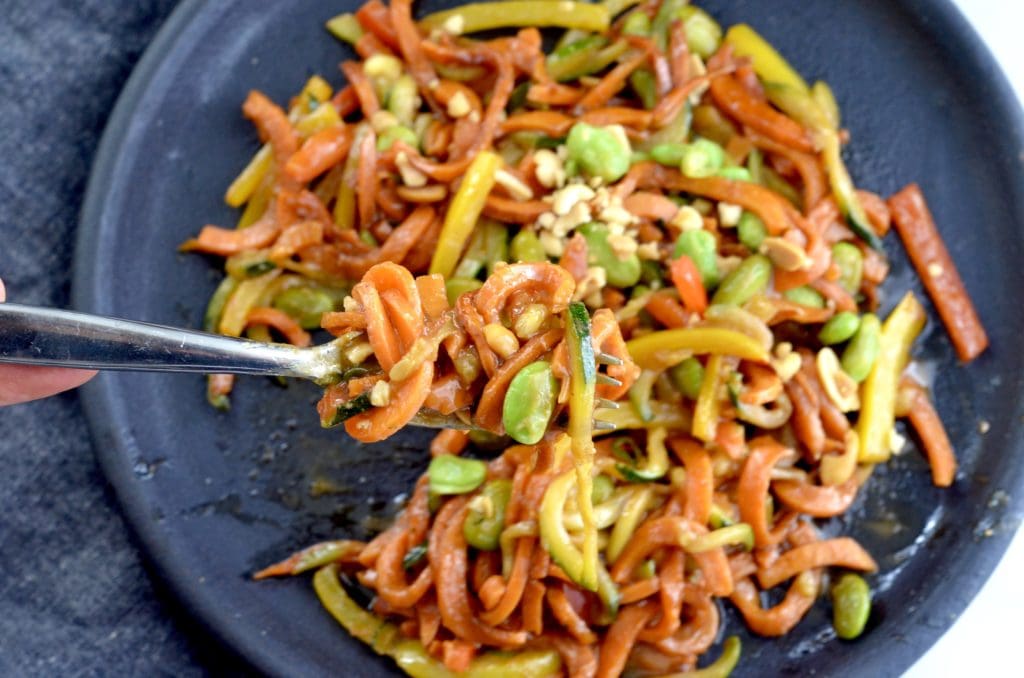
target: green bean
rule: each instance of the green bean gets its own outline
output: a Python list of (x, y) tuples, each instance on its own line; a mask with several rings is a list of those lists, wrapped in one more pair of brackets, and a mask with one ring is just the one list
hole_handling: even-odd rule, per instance
[(712, 304), (735, 305), (741, 305), (767, 288), (771, 277), (772, 269), (772, 264), (766, 256), (759, 254), (755, 254), (743, 260), (737, 268), (722, 281), (712, 300)]
[(763, 180), (762, 172), (763, 168), (763, 157), (759, 149), (753, 148), (748, 155), (747, 166), (751, 176), (751, 181), (755, 183), (761, 184)]
[(630, 75), (629, 81), (633, 90), (639, 97), (645, 109), (650, 110), (654, 108), (658, 102), (657, 84), (654, 75), (650, 69), (644, 68), (639, 68)]
[(517, 442), (530, 445), (538, 443), (546, 432), (554, 409), (557, 396), (558, 384), (549, 363), (545, 361), (537, 361), (523, 368), (512, 378), (504, 399), (502, 420), (507, 433)]
[(687, 399), (696, 400), (699, 395), (704, 378), (704, 368), (698, 359), (691, 357), (684, 360), (670, 370), (670, 376), (674, 384)]
[(410, 74), (402, 74), (391, 87), (387, 101), (387, 107), (398, 119), (402, 123), (408, 126), (412, 124), (421, 104), (417, 84)]
[(691, 230), (681, 233), (677, 239), (673, 253), (674, 259), (684, 255), (688, 256), (694, 263), (701, 276), (702, 283), (706, 289), (712, 289), (718, 285), (720, 280), (720, 274), (717, 262), (717, 245), (715, 237), (709, 231), (699, 230)]
[(510, 244), (510, 248), (511, 258), (513, 262), (541, 262), (548, 261), (543, 247), (537, 235), (532, 231), (524, 228), (517, 233), (513, 238)]
[(744, 211), (737, 226), (737, 234), (740, 242), (752, 252), (757, 252), (762, 243), (767, 235), (767, 229), (764, 223), (759, 216), (752, 212)]
[(818, 337), (821, 342), (826, 345), (835, 345), (846, 341), (855, 335), (861, 323), (860, 317), (856, 313), (845, 311), (837, 314), (828, 320), (824, 325), (820, 331)]
[(803, 306), (820, 309), (825, 308), (825, 300), (823, 296), (811, 287), (805, 285), (785, 291), (782, 295), (788, 300)]
[(837, 282), (844, 290), (851, 294), (858, 294), (861, 283), (863, 268), (863, 256), (859, 248), (849, 242), (839, 242), (832, 246), (832, 260), (840, 268), (840, 275)]
[(433, 458), (428, 468), (428, 474), (431, 493), (436, 495), (463, 494), (471, 492), (480, 486), (485, 481), (487, 470), (487, 464), (483, 461), (446, 454)]
[(617, 136), (606, 128), (592, 126), (581, 122), (575, 124), (570, 131), (566, 141), (569, 160), (575, 162), (583, 172), (592, 177), (598, 177), (609, 183), (620, 179), (629, 170), (631, 150), (628, 143), (623, 144)]
[(708, 14), (695, 6), (687, 5), (678, 12), (678, 16), (683, 20), (688, 48), (703, 59), (707, 59), (717, 51), (722, 38), (722, 30), (718, 23)]
[(303, 286), (288, 289), (277, 295), (273, 302), (274, 307), (283, 311), (293, 318), (305, 329), (319, 329), (322, 314), (334, 310), (334, 300), (330, 294), (325, 291)]
[(683, 8), (685, 7), (687, 0), (663, 0), (651, 24), (651, 28), (650, 35), (654, 40), (659, 49), (663, 51), (667, 48), (668, 42), (668, 32), (672, 21), (676, 19)]
[(724, 167), (718, 171), (717, 176), (735, 181), (752, 182), (752, 177), (750, 171), (744, 167), (732, 166), (734, 167)]
[(651, 159), (660, 164), (673, 167), (678, 167), (682, 161), (684, 153), (685, 144), (681, 143), (664, 143), (651, 148), (650, 153)]
[(591, 261), (605, 270), (608, 284), (621, 288), (634, 286), (639, 280), (641, 275), (641, 262), (635, 253), (631, 254), (624, 259), (620, 259), (612, 249), (608, 242), (609, 233), (606, 226), (598, 222), (591, 222), (577, 228), (577, 232), (581, 233), (587, 241), (588, 249), (588, 255)]
[(419, 140), (415, 132), (411, 129), (403, 125), (393, 125), (382, 132), (377, 138), (376, 147), (378, 152), (384, 152), (391, 148), (394, 142), (399, 140), (404, 142), (414, 149), (418, 149), (419, 145)]
[(464, 278), (454, 277), (445, 280), (446, 292), (450, 304), (454, 306), (456, 301), (462, 294), (474, 291), (480, 288), (483, 283), (475, 278)]
[(607, 475), (601, 474), (594, 478), (592, 484), (592, 503), (595, 505), (600, 504), (610, 499), (614, 491), (614, 480)]
[(704, 178), (714, 176), (723, 166), (725, 159), (725, 150), (715, 142), (705, 139), (699, 138), (693, 142), (684, 146), (682, 158), (680, 162), (680, 171), (689, 178)]
[(867, 378), (879, 354), (881, 345), (881, 324), (877, 316), (869, 313), (864, 315), (856, 332), (844, 351), (841, 360), (841, 365), (844, 371), (858, 383)]
[(868, 620), (871, 608), (871, 595), (869, 587), (863, 578), (855, 574), (844, 574), (832, 590), (833, 614), (833, 623), (837, 636), (843, 639), (850, 640), (854, 639), (861, 635)]
[(464, 521), (463, 528), (463, 534), (467, 542), (473, 547), (481, 550), (490, 551), (497, 549), (499, 545), (499, 538), (504, 526), (506, 508), (510, 498), (512, 489), (511, 479), (496, 479), (486, 483), (481, 490), (480, 496), (483, 500), (483, 510), (479, 510), (471, 504)]

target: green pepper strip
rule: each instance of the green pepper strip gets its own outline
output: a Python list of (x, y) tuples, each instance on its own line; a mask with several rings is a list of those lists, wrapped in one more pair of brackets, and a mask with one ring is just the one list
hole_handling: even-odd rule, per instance
[(889, 438), (895, 419), (895, 403), (899, 379), (909, 359), (911, 345), (923, 328), (926, 318), (923, 308), (912, 292), (908, 292), (882, 325), (881, 349), (864, 384), (861, 398), (862, 406), (857, 425), (861, 445), (858, 458), (861, 463), (877, 463), (886, 461), (890, 457)]
[(627, 342), (627, 348), (634, 361), (643, 369), (664, 369), (679, 363), (691, 354), (712, 354), (729, 355), (766, 364), (769, 359), (766, 349), (754, 339), (737, 331), (721, 328), (698, 327), (657, 331)]
[(578, 584), (590, 590), (596, 590), (598, 565), (597, 531), (593, 513), (592, 494), (592, 471), (595, 452), (593, 441), (593, 423), (597, 369), (591, 333), (590, 317), (584, 304), (580, 302), (572, 302), (567, 310), (565, 318), (570, 377), (569, 412), (568, 431), (577, 478), (578, 495), (577, 500), (584, 527), (584, 538), (581, 570)]
[(705, 534), (697, 535), (685, 534), (681, 536), (680, 545), (689, 553), (702, 553), (726, 546), (741, 545), (748, 551), (754, 547), (754, 536), (751, 526), (745, 523), (737, 523), (721, 527)]
[(582, 76), (600, 71), (619, 58), (628, 48), (628, 43), (624, 40), (619, 40), (606, 46), (600, 41), (595, 41), (584, 49), (576, 50), (561, 58), (548, 57), (546, 66), (549, 76), (560, 82), (574, 80)]
[(498, 2), (473, 3), (428, 15), (420, 23), (420, 27), (426, 34), (436, 28), (443, 28), (452, 17), (461, 17), (461, 34), (503, 28), (532, 26), (573, 28), (596, 33), (603, 33), (608, 30), (611, 16), (606, 6), (566, 0), (554, 3), (547, 0), (507, 0)]
[(343, 558), (353, 556), (359, 553), (366, 546), (363, 542), (348, 540), (337, 540), (318, 543), (308, 547), (292, 555), (288, 558), (272, 565), (254, 574), (253, 579), (261, 579), (274, 576), (295, 575), (323, 566)]
[(721, 382), (723, 356), (715, 354), (709, 358), (706, 366), (704, 378), (695, 406), (691, 434), (703, 442), (709, 442), (715, 438), (720, 411), (720, 403), (717, 396), (718, 392), (718, 387)]
[(562, 661), (556, 650), (533, 650), (516, 653), (488, 652), (473, 659), (466, 671), (456, 674), (428, 654), (420, 641), (401, 637), (397, 626), (387, 622), (362, 608), (350, 598), (339, 582), (337, 564), (331, 564), (318, 571), (313, 580), (314, 588), (320, 601), (332, 616), (353, 636), (372, 647), (375, 652), (393, 658), (403, 671), (415, 678), (498, 678), (511, 675), (527, 678), (543, 678), (560, 674)]

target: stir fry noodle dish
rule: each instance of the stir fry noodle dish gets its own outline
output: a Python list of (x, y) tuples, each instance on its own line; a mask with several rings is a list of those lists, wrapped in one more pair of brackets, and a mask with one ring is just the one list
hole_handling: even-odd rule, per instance
[[(226, 272), (206, 311), (207, 331), (308, 347), (317, 329), (338, 345), (342, 379), (327, 385), (317, 408), (321, 423), (364, 443), (384, 440), (407, 425), (433, 426), (428, 465), (393, 524), (368, 542), (342, 539), (317, 543), (256, 574), (257, 579), (310, 572), (320, 602), (345, 630), (413, 676), (727, 676), (740, 660), (741, 643), (722, 615), (731, 606), (753, 635), (786, 635), (815, 604), (832, 608), (835, 636), (856, 639), (870, 618), (873, 556), (850, 536), (824, 537), (823, 521), (846, 513), (873, 472), (906, 442), (893, 425), (906, 418), (939, 487), (955, 482), (956, 458), (925, 383), (913, 379), (912, 352), (927, 315), (915, 293), (889, 285), (883, 238), (895, 229), (962, 362), (986, 350), (986, 335), (916, 183), (887, 198), (855, 187), (841, 154), (851, 141), (828, 83), (808, 83), (748, 24), (722, 28), (708, 13), (684, 0), (507, 0), (414, 15), (411, 0), (373, 0), (325, 26), (346, 46), (336, 88), (314, 75), (288, 103), (252, 91), (241, 106), (263, 145), (227, 189), (226, 202), (240, 211), (237, 225), (204, 227), (181, 249), (214, 256)], [(210, 375), (207, 397), (214, 407), (229, 407), (233, 376)]]

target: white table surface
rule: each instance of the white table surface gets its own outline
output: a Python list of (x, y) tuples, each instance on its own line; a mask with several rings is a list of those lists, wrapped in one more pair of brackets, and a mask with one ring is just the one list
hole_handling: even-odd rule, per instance
[[(1020, 666), (1021, 633), (1017, 621), (1024, 606), (1024, 559), (1024, 529), (1015, 537), (1002, 561), (977, 597), (943, 637), (905, 674), (904, 678), (1022, 675), (1024, 671)], [(1024, 100), (1024, 41), (1018, 29), (1024, 16), (1024, 4), (1017, 0), (955, 0), (956, 4), (986, 42), (1013, 84), (1019, 99)]]

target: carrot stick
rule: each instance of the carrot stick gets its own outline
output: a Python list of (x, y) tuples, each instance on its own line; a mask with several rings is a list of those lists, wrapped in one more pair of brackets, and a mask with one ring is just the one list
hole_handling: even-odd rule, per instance
[(706, 310), (708, 303), (707, 295), (698, 270), (692, 259), (684, 254), (670, 263), (670, 273), (673, 283), (681, 298), (686, 309), (691, 312), (702, 313)]
[(788, 452), (787, 448), (768, 436), (761, 436), (749, 442), (750, 453), (743, 466), (736, 492), (738, 505), (742, 521), (751, 525), (757, 546), (769, 546), (779, 543), (784, 535), (780, 529), (773, 531), (768, 523), (766, 508), (771, 470), (781, 457)]
[(790, 148), (807, 153), (812, 153), (816, 150), (808, 132), (798, 123), (773, 108), (768, 104), (757, 99), (732, 75), (723, 75), (712, 79), (710, 91), (715, 103), (729, 115), (741, 123)]
[(356, 18), (364, 30), (373, 34), (391, 48), (397, 50), (399, 45), (397, 35), (393, 25), (388, 7), (380, 0), (371, 0), (361, 6), (355, 13)]
[(678, 206), (668, 198), (660, 193), (637, 191), (626, 197), (623, 202), (623, 206), (626, 210), (643, 219), (670, 221), (678, 211)]
[(590, 644), (597, 642), (597, 636), (573, 607), (565, 593), (566, 584), (547, 588), (547, 601), (554, 617), (569, 633), (581, 643)]
[(772, 490), (781, 503), (792, 509), (817, 518), (825, 518), (840, 515), (849, 508), (856, 496), (858, 488), (856, 480), (852, 478), (841, 485), (829, 486), (821, 486), (789, 480), (779, 480), (772, 483)]
[(302, 147), (289, 158), (284, 167), (286, 173), (298, 182), (306, 183), (335, 166), (346, 157), (352, 142), (352, 134), (349, 128), (343, 125), (339, 125), (322, 130), (306, 140)]
[(988, 338), (961, 278), (937, 228), (918, 184), (910, 184), (888, 200), (894, 225), (902, 240), (910, 258), (933, 302), (962, 361), (967, 362), (978, 356), (988, 345)]
[(656, 609), (646, 602), (628, 606), (620, 610), (618, 615), (609, 629), (601, 646), (599, 664), (595, 678), (613, 678), (620, 675), (625, 667), (627, 660), (639, 633), (654, 613)]
[(298, 146), (298, 136), (294, 130), (285, 112), (259, 91), (252, 90), (243, 105), (243, 112), (246, 117), (253, 121), (259, 131), (261, 137), (271, 144), (275, 161), (281, 165), (294, 153)]
[(180, 251), (197, 251), (227, 257), (241, 252), (261, 249), (270, 245), (278, 237), (279, 227), (276, 221), (270, 218), (262, 218), (250, 227), (243, 229), (227, 229), (211, 225), (204, 226), (197, 238), (186, 241), (180, 246)]
[(957, 468), (955, 454), (941, 420), (924, 388), (905, 378), (900, 388), (911, 388), (914, 393), (913, 404), (908, 413), (908, 419), (920, 438), (932, 472), (933, 484), (939, 487), (948, 487), (953, 483)]
[(869, 572), (877, 571), (877, 565), (868, 553), (854, 540), (846, 536), (834, 539), (819, 541), (798, 546), (784, 553), (769, 566), (758, 571), (758, 580), (763, 588), (768, 589), (804, 571), (829, 566), (835, 566)]
[(629, 58), (621, 62), (606, 75), (578, 102), (577, 106), (580, 111), (585, 111), (596, 108), (605, 104), (625, 86), (631, 73), (641, 66), (649, 57), (650, 51), (645, 49), (637, 51)]
[(454, 429), (444, 429), (435, 436), (430, 445), (430, 452), (432, 457), (447, 454), (457, 455), (469, 444), (468, 432)]
[(662, 293), (654, 293), (644, 308), (659, 322), (669, 329), (685, 327), (688, 323), (689, 315), (679, 302), (669, 295)]

